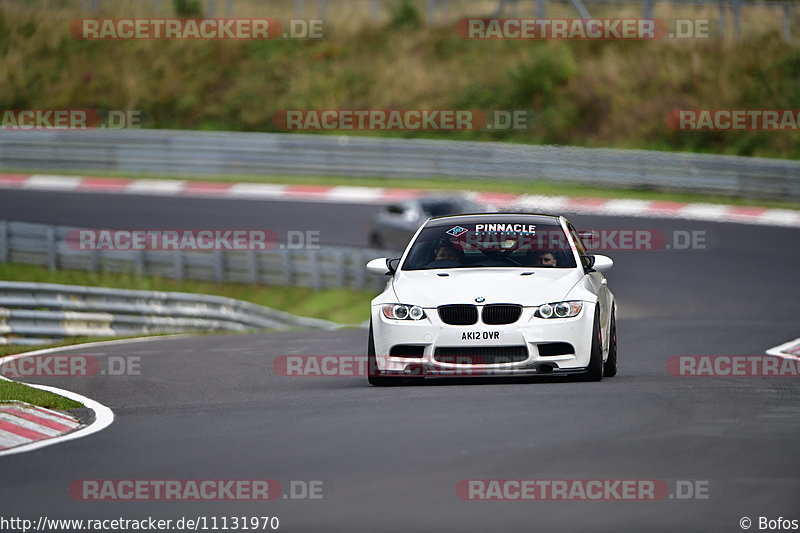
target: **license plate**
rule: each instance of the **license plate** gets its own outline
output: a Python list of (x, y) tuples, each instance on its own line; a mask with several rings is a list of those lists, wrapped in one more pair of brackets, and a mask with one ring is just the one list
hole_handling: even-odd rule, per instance
[(499, 340), (500, 335), (499, 331), (466, 331), (462, 333), (461, 341), (465, 341), (492, 340)]

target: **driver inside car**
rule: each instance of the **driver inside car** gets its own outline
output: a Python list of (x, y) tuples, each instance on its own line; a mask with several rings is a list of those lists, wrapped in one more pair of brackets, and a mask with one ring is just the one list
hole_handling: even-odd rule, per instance
[(462, 264), (464, 253), (450, 242), (444, 242), (437, 247), (435, 253), (435, 258), (431, 265), (437, 267), (458, 266)]
[(533, 266), (552, 267), (557, 267), (557, 261), (553, 252), (545, 251), (534, 252), (533, 262)]

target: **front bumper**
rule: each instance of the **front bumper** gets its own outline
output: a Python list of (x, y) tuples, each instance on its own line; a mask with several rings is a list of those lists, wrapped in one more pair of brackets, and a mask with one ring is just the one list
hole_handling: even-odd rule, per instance
[(523, 377), (549, 375), (578, 375), (586, 372), (586, 367), (564, 368), (555, 368), (549, 365), (536, 365), (525, 368), (521, 367), (509, 368), (479, 368), (477, 364), (470, 367), (452, 368), (439, 368), (435, 366), (428, 366), (415, 363), (405, 364), (403, 370), (380, 370), (378, 374), (382, 377), (415, 378), (482, 378), (505, 377)]
[[(450, 325), (442, 322), (436, 309), (425, 309), (427, 317), (418, 321), (386, 319), (377, 305), (372, 307), (372, 318), (377, 370), (380, 376), (469, 377), (521, 376), (549, 374), (573, 374), (585, 372), (589, 364), (595, 304), (585, 301), (583, 309), (577, 317), (560, 319), (541, 319), (533, 316), (534, 308), (526, 306), (516, 323), (501, 325), (490, 325), (480, 322), (467, 326)], [(481, 354), (481, 348), (524, 347), (527, 354), (522, 360), (492, 364), (465, 364), (437, 360), (436, 353), (437, 348), (475, 349), (475, 354)], [(549, 356), (540, 354), (539, 344), (567, 343), (573, 347), (570, 353)], [(395, 357), (389, 355), (396, 345), (409, 345), (421, 347), (421, 357)]]

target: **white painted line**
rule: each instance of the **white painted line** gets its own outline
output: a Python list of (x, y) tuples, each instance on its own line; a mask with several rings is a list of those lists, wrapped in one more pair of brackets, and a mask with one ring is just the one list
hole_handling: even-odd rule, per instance
[(58, 435), (63, 432), (43, 426), (36, 423), (9, 413), (0, 412), (0, 420), (2, 420), (23, 428), (31, 430), (51, 437)]
[(40, 175), (31, 175), (23, 184), (23, 188), (30, 189), (61, 190), (72, 190), (80, 186), (83, 177), (50, 175)]
[(568, 204), (569, 198), (561, 196), (527, 195), (521, 195), (514, 203), (515, 207), (528, 210), (535, 210), (547, 212), (555, 212), (563, 210)]
[(611, 213), (616, 215), (629, 216), (636, 216), (646, 214), (649, 210), (651, 203), (650, 201), (633, 199), (614, 199), (607, 202), (602, 206), (601, 211), (607, 213)]
[(140, 179), (132, 182), (125, 190), (126, 192), (140, 194), (168, 195), (180, 193), (186, 182), (179, 180), (152, 180)]
[(33, 442), (3, 451), (0, 451), (0, 457), (7, 455), (11, 455), (35, 450), (59, 443), (84, 437), (100, 431), (109, 426), (114, 421), (114, 414), (109, 408), (95, 401), (74, 392), (47, 386), (31, 384), (25, 384), (31, 387), (41, 390), (47, 391), (73, 400), (81, 403), (86, 407), (92, 410), (95, 415), (94, 423), (69, 433), (43, 440)]
[[(110, 345), (134, 343), (147, 342), (168, 338), (187, 337), (191, 334), (171, 334), (169, 335), (149, 336), (137, 337), (126, 339), (119, 339), (76, 344), (37, 350), (10, 355), (0, 358), (0, 367), (6, 363), (12, 361), (22, 358), (39, 355), (43, 355), (68, 351), (75, 348), (100, 347)], [(0, 375), (0, 379), (2, 379), (3, 375)]]
[(333, 201), (342, 200), (353, 202), (359, 202), (370, 203), (383, 200), (384, 188), (363, 187), (341, 186), (337, 186), (330, 190), (326, 195), (328, 199)]
[(231, 197), (275, 198), (283, 196), (287, 185), (279, 184), (238, 183), (236, 183), (225, 191), (224, 196)]
[(796, 226), (800, 226), (800, 212), (781, 209), (771, 209), (758, 216), (758, 222), (763, 224), (774, 225)]
[[(95, 413), (95, 421), (89, 425), (72, 432), (59, 436), (18, 446), (5, 450), (0, 451), (0, 457), (31, 451), (55, 444), (88, 436), (107, 428), (114, 420), (114, 414), (112, 410), (96, 401), (74, 392), (43, 385), (25, 384), (31, 387), (53, 393), (81, 403)], [(55, 353), (78, 348), (97, 347), (120, 344), (147, 342), (169, 338), (182, 337), (188, 335), (170, 335), (166, 336), (154, 336), (93, 342), (31, 351), (19, 354), (15, 354), (0, 358), (0, 366), (10, 361), (31, 356)], [(11, 381), (1, 375), (0, 380)]]
[[(506, 206), (523, 211), (581, 213), (603, 216), (625, 216), (650, 218), (699, 220), (723, 223), (740, 223), (757, 225), (800, 228), (800, 211), (785, 209), (769, 209), (759, 215), (750, 216), (734, 213), (735, 206), (703, 203), (686, 204), (679, 210), (651, 209), (652, 201), (631, 199), (611, 199), (586, 203), (584, 199), (575, 199), (563, 196), (521, 195), (516, 198), (498, 199), (496, 203), (502, 208)], [(186, 187), (191, 181), (179, 180), (155, 180), (142, 179), (133, 181), (123, 190), (128, 193), (169, 196), (178, 194), (221, 199), (274, 199), (288, 201), (321, 202), (382, 203), (393, 200), (387, 189), (376, 187), (337, 186), (317, 193), (287, 190), (289, 186), (285, 184), (245, 183), (232, 183), (230, 187), (217, 190), (200, 188), (197, 194)], [(84, 192), (120, 192), (106, 187), (80, 187), (82, 177), (38, 174), (30, 176), (20, 185), (24, 188), (50, 190), (80, 190)], [(473, 192), (471, 197), (482, 203), (493, 205), (491, 192)], [(442, 191), (431, 190), (427, 193), (434, 193)], [(423, 195), (426, 191), (417, 193)]]
[[(800, 338), (798, 338), (793, 340), (771, 348), (766, 351), (766, 354), (794, 360), (800, 360)], [(789, 353), (791, 352), (798, 352), (796, 353)]]
[(606, 216), (611, 214), (606, 212), (605, 207), (609, 200), (605, 199), (587, 199), (590, 200), (602, 200), (598, 202), (587, 202), (580, 198), (568, 198), (568, 199), (563, 208), (564, 212), (569, 213), (591, 214), (596, 215)]
[(700, 203), (692, 203), (677, 211), (675, 213), (679, 218), (681, 217), (700, 220), (721, 221), (725, 221), (725, 216), (729, 210), (729, 206), (723, 205)]

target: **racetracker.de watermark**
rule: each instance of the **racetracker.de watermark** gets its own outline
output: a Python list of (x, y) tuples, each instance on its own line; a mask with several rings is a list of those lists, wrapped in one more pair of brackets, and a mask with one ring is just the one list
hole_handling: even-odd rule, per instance
[(143, 229), (75, 229), (67, 234), (66, 241), (70, 249), (81, 251), (128, 251), (132, 250), (149, 251), (259, 251), (281, 249), (319, 249), (320, 232), (315, 230), (309, 231), (288, 230), (283, 239), (277, 231), (266, 229), (166, 229), (161, 230)]
[[(284, 355), (276, 357), (273, 361), (273, 372), (277, 375), (285, 377), (363, 377), (380, 375), (378, 366), (386, 367), (393, 366), (392, 358), (406, 358), (401, 367), (383, 377), (400, 379), (430, 376), (463, 377), (489, 377), (505, 375), (506, 370), (492, 365), (499, 365), (520, 362), (512, 357), (484, 357), (477, 348), (475, 354), (445, 355), (436, 355), (436, 362), (451, 365), (444, 371), (440, 368), (431, 368), (421, 361), (421, 353), (413, 354), (375, 355), (373, 360), (363, 355)], [(496, 338), (492, 332), (483, 332), (482, 340), (490, 340)], [(465, 338), (474, 333), (462, 332)]]
[(175, 532), (220, 530), (243, 531), (274, 531), (280, 529), (280, 520), (278, 516), (218, 515), (197, 515), (166, 519), (155, 518), (151, 516), (135, 518), (123, 517), (95, 519), (90, 518), (70, 519), (57, 518), (41, 515), (35, 520), (18, 517), (10, 517), (0, 516), (0, 531), (5, 533), (37, 531), (42, 532), (73, 531), (101, 531), (106, 532), (115, 531), (140, 531), (144, 532), (165, 531)]
[(137, 110), (111, 110), (77, 109), (49, 109), (40, 108), (36, 109), (6, 109), (0, 110), (0, 131), (59, 130), (110, 129), (137, 129), (141, 127), (142, 121), (142, 112)]
[(797, 131), (800, 127), (800, 109), (673, 109), (668, 112), (665, 118), (666, 124), (672, 129), (680, 131)]
[(529, 18), (463, 18), (455, 24), (455, 33), (463, 39), (492, 40), (505, 39), (518, 40), (645, 40), (710, 38), (710, 21), (706, 19), (656, 19), (612, 18), (561, 19)]
[(291, 109), (277, 111), (273, 117), (273, 123), (279, 129), (289, 131), (421, 131), (528, 130), (534, 125), (534, 113), (529, 110), (426, 109)]
[[(363, 377), (378, 375), (377, 366), (380, 361), (384, 367), (390, 365), (391, 357), (406, 357), (402, 355), (389, 356), (385, 355), (376, 355), (372, 361), (365, 355), (282, 355), (273, 359), (273, 372), (277, 375), (285, 377)], [(447, 377), (487, 377), (503, 374), (503, 370), (480, 365), (492, 365), (519, 362), (513, 358), (494, 357), (490, 359), (478, 354), (473, 355), (437, 356), (437, 362), (456, 366), (447, 372)], [(408, 362), (400, 374), (391, 374), (386, 377), (401, 379), (437, 374), (420, 362)]]
[(800, 377), (800, 359), (763, 355), (746, 355), (742, 356), (720, 355), (711, 356), (707, 355), (677, 355), (667, 358), (666, 368), (670, 375), (681, 377)]
[(323, 480), (292, 480), (285, 482), (271, 479), (83, 479), (73, 481), (68, 488), (69, 495), (74, 499), (82, 501), (270, 501), (278, 499), (291, 500), (323, 500), (325, 487)]
[(367, 377), (368, 358), (363, 355), (283, 355), (276, 357), (273, 361), (273, 372), (277, 375), (287, 377)]
[[(580, 230), (581, 240), (587, 251), (596, 252), (686, 250), (706, 250), (709, 244), (707, 231), (703, 230), (673, 230), (669, 231), (649, 229), (606, 229)], [(548, 251), (569, 249), (570, 245), (564, 232), (560, 230), (534, 229), (530, 231), (522, 231), (497, 229), (502, 225), (492, 224), (475, 224), (475, 231), (464, 231), (450, 238), (451, 243), (461, 247), (478, 247), (483, 250), (507, 250), (513, 248), (532, 251)]]
[(455, 493), (458, 498), (468, 501), (649, 501), (672, 500), (710, 500), (708, 480), (622, 479), (471, 479), (458, 481), (455, 487)]
[(632, 251), (693, 250), (706, 250), (708, 245), (707, 234), (706, 230), (673, 230), (669, 231), (645, 229), (603, 229), (591, 231), (592, 235), (581, 239), (587, 251), (596, 252)]
[(91, 355), (69, 354), (42, 354), (42, 355), (23, 357), (5, 361), (0, 367), (0, 375), (11, 379), (34, 377), (82, 377), (105, 376), (141, 376), (141, 356), (117, 356), (99, 357)]
[(124, 18), (112, 19), (108, 18), (72, 20), (69, 27), (72, 37), (81, 40), (260, 40), (287, 39), (325, 39), (326, 25), (322, 19), (294, 19), (283, 22), (277, 19), (265, 18), (166, 19), (144, 18)]

